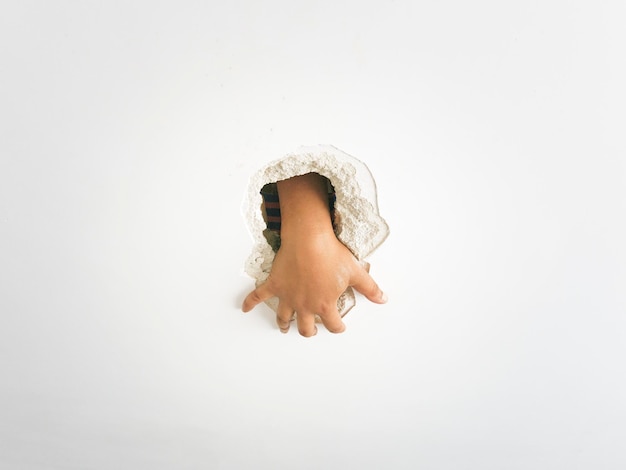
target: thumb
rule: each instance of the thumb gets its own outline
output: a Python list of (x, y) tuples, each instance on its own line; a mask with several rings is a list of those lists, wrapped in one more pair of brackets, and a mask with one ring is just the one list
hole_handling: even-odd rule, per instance
[(254, 308), (258, 304), (270, 298), (274, 295), (271, 291), (269, 287), (267, 282), (258, 287), (248, 294), (244, 300), (242, 307), (242, 312), (248, 312)]

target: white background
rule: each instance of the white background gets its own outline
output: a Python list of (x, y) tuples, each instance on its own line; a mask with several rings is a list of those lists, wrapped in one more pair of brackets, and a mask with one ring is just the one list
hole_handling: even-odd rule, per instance
[[(626, 287), (625, 10), (622, 1), (302, 1), (244, 1), (165, 2), (5, 1), (0, 8), (0, 468), (5, 469), (548, 469), (626, 469), (626, 375)], [(371, 259), (373, 275), (390, 297), (388, 305), (372, 305), (362, 296), (346, 318), (347, 332), (334, 336), (322, 329), (311, 339), (279, 333), (267, 306), (242, 315), (238, 306), (253, 284), (241, 271), (252, 244), (239, 209), (251, 174), (264, 164), (304, 144), (330, 143), (368, 163), (378, 183), (380, 208), (393, 233)]]

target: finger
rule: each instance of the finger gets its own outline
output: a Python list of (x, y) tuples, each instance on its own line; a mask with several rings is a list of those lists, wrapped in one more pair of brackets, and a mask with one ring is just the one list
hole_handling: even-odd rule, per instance
[(351, 286), (353, 287), (371, 301), (375, 303), (382, 304), (387, 302), (387, 297), (366, 270), (360, 267), (358, 268), (353, 275)]
[(293, 317), (294, 311), (289, 305), (283, 302), (280, 302), (277, 309), (277, 314), (276, 318), (277, 324), (279, 328), (282, 333), (287, 333), (289, 329), (291, 321)]
[(339, 313), (335, 304), (334, 309), (332, 307), (322, 314), (319, 315), (326, 329), (332, 333), (340, 333), (345, 331), (345, 325)]
[(310, 312), (303, 312), (297, 311), (297, 321), (298, 329), (300, 334), (305, 337), (309, 337), (314, 336), (317, 332), (317, 328), (315, 324), (315, 315)]
[(248, 312), (253, 309), (256, 305), (269, 299), (274, 295), (266, 282), (248, 294), (244, 300), (242, 307), (243, 312)]

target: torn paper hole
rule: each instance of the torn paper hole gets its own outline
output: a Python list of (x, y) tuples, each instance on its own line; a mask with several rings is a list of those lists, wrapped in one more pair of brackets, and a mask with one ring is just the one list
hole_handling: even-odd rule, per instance
[[(251, 177), (243, 204), (242, 211), (254, 243), (253, 249), (245, 265), (245, 272), (255, 280), (256, 287), (265, 282), (270, 272), (275, 253), (264, 233), (268, 229), (263, 215), (261, 190), (265, 185), (304, 174), (314, 172), (326, 177), (334, 189), (336, 200), (334, 204), (335, 232), (340, 241), (362, 262), (378, 248), (389, 234), (389, 229), (384, 219), (379, 215), (375, 181), (367, 166), (355, 158), (332, 146), (321, 145), (302, 148), (266, 165)], [(338, 300), (338, 311), (343, 317), (355, 304), (355, 297), (352, 288), (348, 288)], [(278, 299), (274, 297), (266, 301), (267, 305), (276, 312), (278, 305)]]

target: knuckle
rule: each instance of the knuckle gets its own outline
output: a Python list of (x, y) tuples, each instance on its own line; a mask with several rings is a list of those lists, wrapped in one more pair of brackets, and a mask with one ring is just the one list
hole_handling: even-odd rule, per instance
[(289, 321), (286, 316), (282, 315), (277, 315), (276, 320), (276, 321), (279, 326), (285, 326), (289, 324)]
[(279, 312), (277, 315), (277, 321), (281, 323), (285, 324), (289, 323), (292, 317), (292, 314), (288, 312)]
[(322, 315), (327, 315), (332, 314), (333, 310), (336, 309), (336, 303), (335, 303), (324, 301), (319, 305), (318, 310)]

